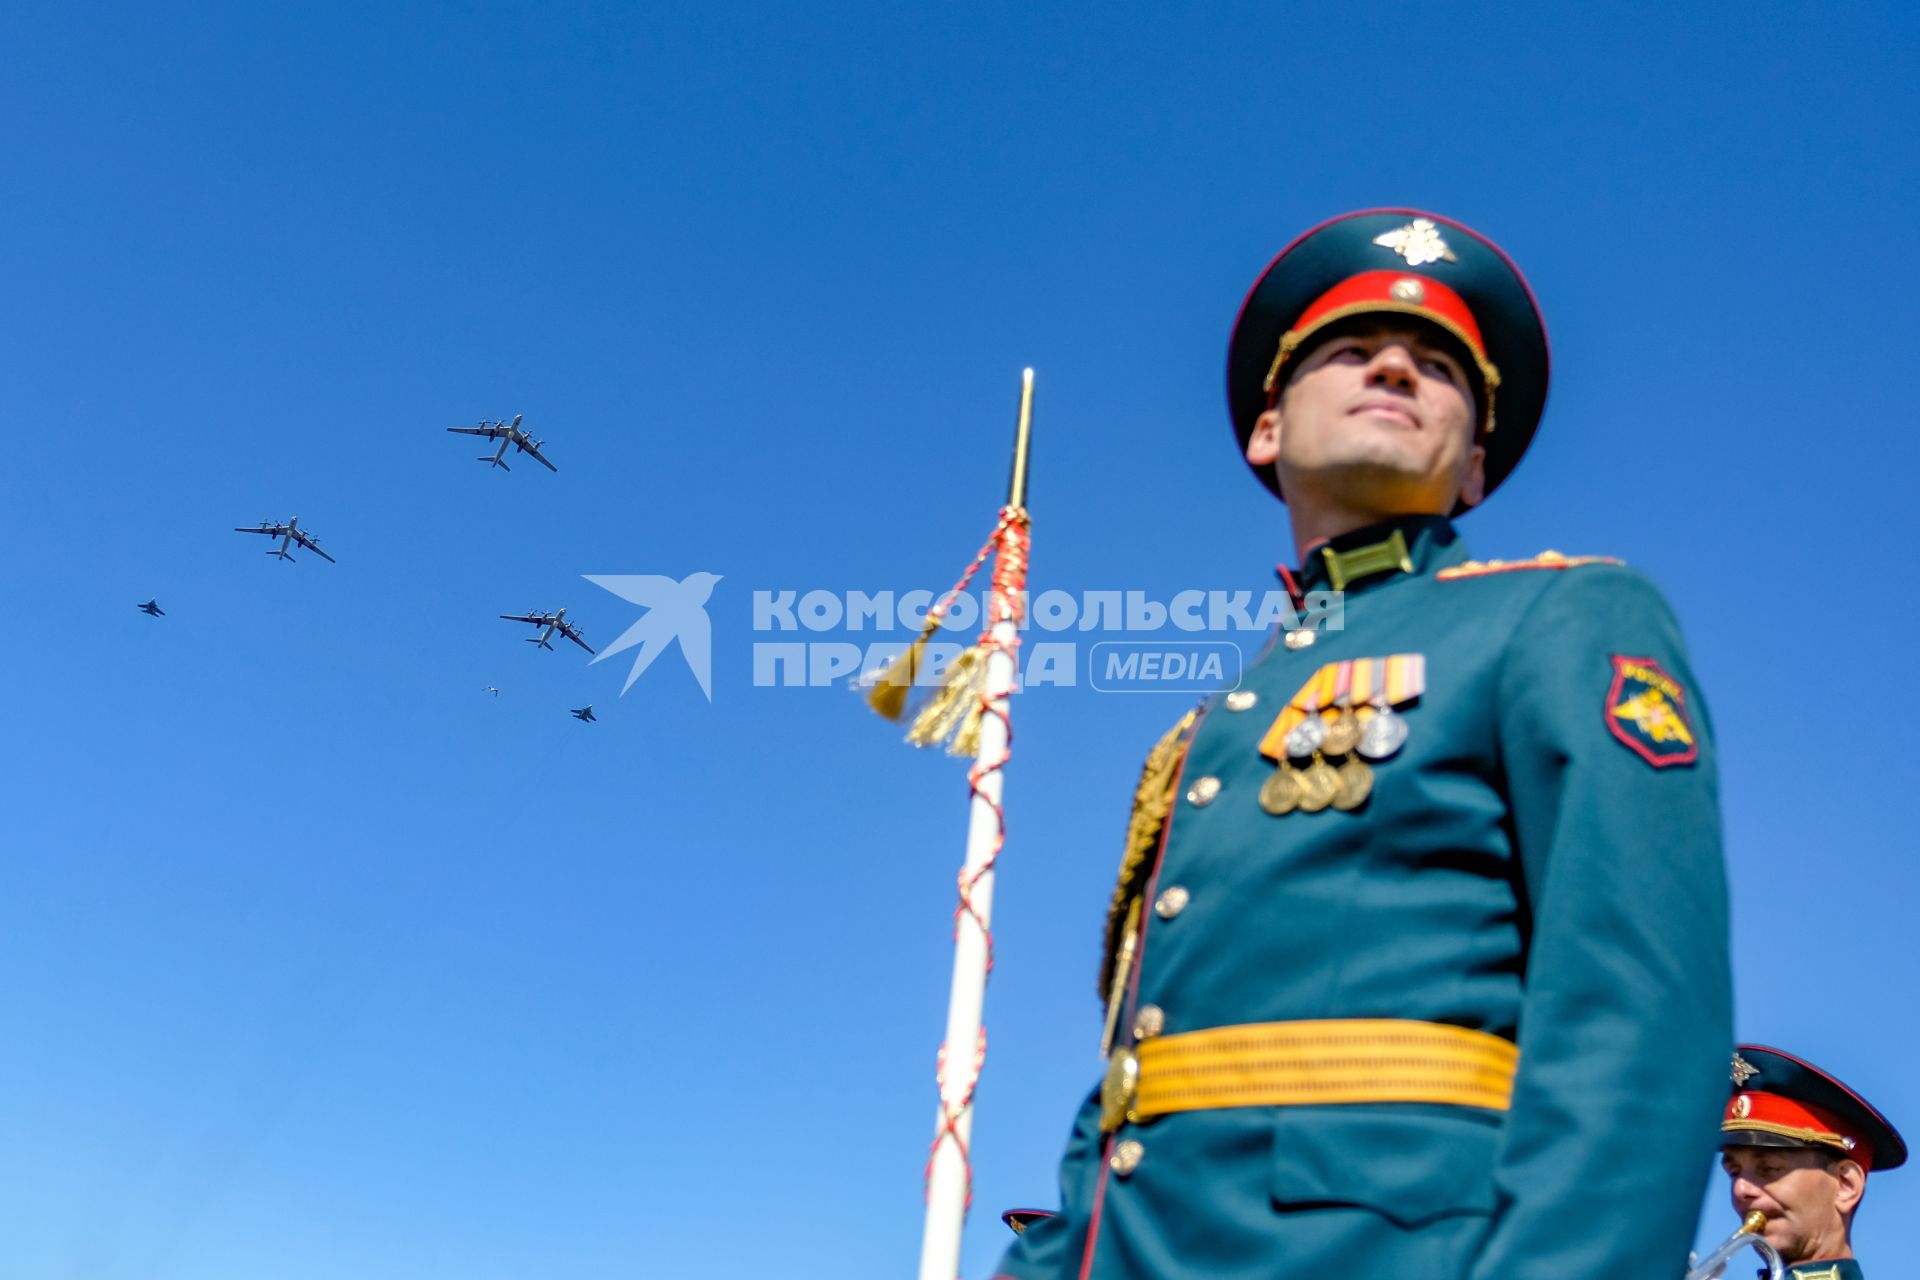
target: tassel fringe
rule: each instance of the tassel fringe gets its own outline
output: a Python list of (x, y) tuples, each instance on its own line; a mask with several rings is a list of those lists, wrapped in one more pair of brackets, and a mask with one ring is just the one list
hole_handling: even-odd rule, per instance
[(939, 690), (915, 718), (906, 736), (909, 743), (919, 748), (948, 742), (950, 754), (971, 756), (977, 748), (985, 665), (981, 648), (977, 645), (964, 651), (949, 668)]

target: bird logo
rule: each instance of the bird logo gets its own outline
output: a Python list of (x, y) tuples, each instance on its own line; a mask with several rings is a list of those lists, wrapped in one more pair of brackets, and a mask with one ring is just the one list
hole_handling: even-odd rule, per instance
[(590, 661), (590, 666), (635, 646), (639, 647), (621, 692), (622, 696), (673, 641), (679, 641), (682, 654), (709, 703), (712, 699), (710, 679), (711, 657), (711, 624), (705, 607), (721, 575), (697, 571), (678, 581), (664, 575), (582, 575), (586, 580), (647, 611)]

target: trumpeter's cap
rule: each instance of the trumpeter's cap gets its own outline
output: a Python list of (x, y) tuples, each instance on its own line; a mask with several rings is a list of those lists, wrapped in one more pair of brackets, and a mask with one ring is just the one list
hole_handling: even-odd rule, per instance
[(1766, 1046), (1743, 1044), (1736, 1049), (1732, 1062), (1732, 1092), (1723, 1117), (1721, 1146), (1817, 1147), (1844, 1154), (1869, 1171), (1896, 1168), (1908, 1158), (1905, 1144), (1893, 1126), (1866, 1100), (1834, 1076), (1797, 1057)]

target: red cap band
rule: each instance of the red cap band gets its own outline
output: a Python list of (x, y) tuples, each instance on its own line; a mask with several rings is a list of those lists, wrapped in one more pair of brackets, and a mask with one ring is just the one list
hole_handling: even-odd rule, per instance
[(1721, 1128), (1725, 1133), (1762, 1132), (1797, 1139), (1808, 1145), (1826, 1146), (1839, 1151), (1861, 1165), (1864, 1170), (1871, 1170), (1872, 1146), (1865, 1138), (1845, 1125), (1839, 1117), (1825, 1109), (1779, 1095), (1758, 1091), (1738, 1093), (1728, 1103)]
[(1493, 430), (1493, 395), (1500, 382), (1498, 370), (1488, 358), (1478, 323), (1464, 299), (1450, 287), (1432, 278), (1395, 270), (1376, 270), (1356, 274), (1334, 286), (1309, 305), (1283, 335), (1265, 381), (1270, 407), (1280, 392), (1282, 366), (1310, 335), (1330, 324), (1354, 315), (1383, 312), (1412, 315), (1427, 320), (1459, 340), (1473, 357), (1484, 386), (1483, 424), (1486, 431)]
[(1379, 270), (1360, 273), (1334, 286), (1306, 308), (1291, 328), (1301, 333), (1312, 331), (1340, 315), (1383, 309), (1427, 315), (1462, 339), (1477, 358), (1485, 359), (1484, 343), (1476, 319), (1463, 299), (1453, 289), (1434, 279), (1399, 271)]

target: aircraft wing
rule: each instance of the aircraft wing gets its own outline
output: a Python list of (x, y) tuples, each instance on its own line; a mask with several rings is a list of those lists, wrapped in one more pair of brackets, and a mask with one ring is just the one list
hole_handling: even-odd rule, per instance
[(563, 631), (567, 638), (581, 647), (591, 654), (595, 652), (592, 647), (588, 646), (576, 629), (564, 626)]
[(495, 438), (505, 433), (505, 428), (497, 426), (479, 426), (475, 427), (452, 427), (446, 428), (449, 432)]
[(279, 536), (285, 535), (288, 531), (286, 525), (273, 525), (264, 523), (258, 526), (242, 527), (235, 527), (234, 531)]
[(557, 472), (557, 467), (542, 455), (539, 450), (534, 444), (524, 441), (516, 441), (518, 448), (546, 466), (549, 470)]
[(338, 563), (335, 559), (319, 547), (316, 539), (311, 538), (303, 534), (298, 534), (295, 539), (302, 547), (320, 556), (331, 563)]
[(538, 626), (549, 625), (549, 617), (534, 615), (498, 615), (502, 619), (522, 622)]

